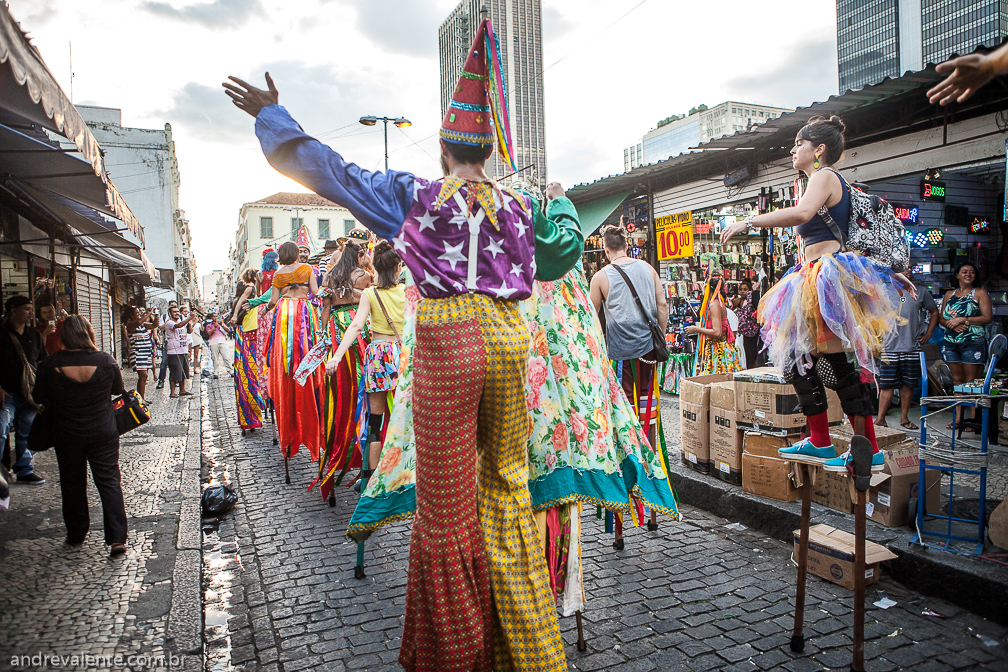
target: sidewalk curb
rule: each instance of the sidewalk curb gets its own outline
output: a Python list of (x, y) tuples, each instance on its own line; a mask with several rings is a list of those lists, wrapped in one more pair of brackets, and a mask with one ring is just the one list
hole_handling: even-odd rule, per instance
[(202, 669), (203, 643), (203, 613), (201, 595), (201, 574), (202, 558), (200, 500), (200, 479), (202, 454), (201, 437), (202, 408), (204, 401), (200, 396), (191, 400), (189, 406), (189, 424), (181, 478), (181, 499), (176, 547), (178, 551), (173, 571), (172, 602), (169, 614), (167, 635), (179, 655), (198, 656), (201, 662), (198, 669)]

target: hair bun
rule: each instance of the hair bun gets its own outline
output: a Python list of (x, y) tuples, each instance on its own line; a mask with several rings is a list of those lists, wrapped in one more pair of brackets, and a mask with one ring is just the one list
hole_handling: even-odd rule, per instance
[(826, 122), (836, 127), (841, 133), (845, 132), (846, 128), (844, 123), (841, 118), (836, 115), (832, 115)]
[(381, 240), (375, 244), (373, 251), (373, 255), (377, 256), (384, 253), (389, 250), (393, 249), (391, 244), (386, 240)]

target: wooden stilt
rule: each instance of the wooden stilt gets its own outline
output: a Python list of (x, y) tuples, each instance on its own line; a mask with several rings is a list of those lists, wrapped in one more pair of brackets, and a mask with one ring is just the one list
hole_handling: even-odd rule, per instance
[(650, 513), (650, 520), (647, 525), (648, 531), (658, 531), (658, 525), (655, 510), (652, 509)]
[(619, 551), (624, 550), (623, 528), (622, 519), (622, 515), (616, 512), (614, 515), (615, 540), (613, 544), (613, 549)]
[(276, 426), (275, 412), (271, 404), (270, 410), (270, 414), (272, 423), (273, 445), (279, 445), (278, 431), (277, 424)]
[(804, 650), (803, 622), (804, 618), (809, 535), (811, 492), (811, 470), (808, 466), (799, 464), (803, 476), (802, 493), (802, 507), (799, 546), (795, 610), (794, 626), (790, 646), (791, 652), (800, 653)]
[(364, 571), (364, 542), (359, 542), (357, 545), (357, 563), (355, 567), (354, 575), (356, 579), (362, 579), (366, 578)]
[(289, 472), (289, 457), (286, 450), (284, 453), (285, 467), (286, 485), (291, 483)]
[(852, 672), (864, 672), (864, 645), (865, 591), (866, 579), (865, 575), (866, 553), (865, 548), (867, 491), (870, 486), (871, 470), (871, 463), (873, 448), (869, 440), (862, 436), (854, 436), (851, 442), (851, 452), (854, 463), (854, 484), (857, 492), (855, 514), (855, 534), (853, 650)]
[(587, 647), (583, 634), (582, 619), (581, 611), (579, 610), (575, 612), (578, 637), (577, 644), (577, 649), (582, 652), (586, 651)]

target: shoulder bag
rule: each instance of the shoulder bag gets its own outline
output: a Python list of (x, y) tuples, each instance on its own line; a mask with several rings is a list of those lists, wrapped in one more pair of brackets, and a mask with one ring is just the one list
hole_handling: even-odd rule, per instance
[(22, 346), (20, 342), (14, 333), (8, 330), (8, 333), (14, 345), (15, 350), (21, 359), (22, 367), (20, 391), (22, 396), (38, 410), (39, 406), (33, 399), (32, 392), (35, 383), (36, 368), (28, 362)]
[(669, 357), (667, 342), (664, 335), (659, 328), (655, 320), (652, 320), (645, 309), (637, 292), (628, 275), (621, 269), (619, 265), (614, 263), (610, 265), (624, 278), (636, 302), (640, 312), (651, 332), (653, 348), (649, 355), (641, 358), (647, 361), (653, 361), (659, 363), (667, 362)]
[(397, 341), (402, 345), (402, 339), (388, 313), (378, 293), (378, 289), (374, 288), (374, 295), (383, 314), (387, 322), (393, 331)]
[(113, 399), (113, 409), (118, 432), (120, 436), (150, 421), (151, 415), (138, 391), (134, 390), (124, 393)]

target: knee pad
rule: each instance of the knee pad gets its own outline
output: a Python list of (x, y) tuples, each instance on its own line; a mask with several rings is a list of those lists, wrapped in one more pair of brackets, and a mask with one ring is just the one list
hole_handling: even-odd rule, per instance
[(369, 414), (368, 429), (368, 437), (369, 441), (377, 441), (381, 440), (381, 431), (383, 426), (384, 418), (384, 414)]
[(785, 380), (794, 387), (802, 413), (807, 416), (814, 416), (828, 411), (826, 391), (815, 366), (801, 375), (796, 366), (784, 373)]
[(815, 366), (824, 385), (837, 392), (843, 412), (849, 416), (874, 416), (878, 410), (878, 397), (872, 386), (862, 381), (860, 368), (843, 353), (829, 353), (820, 356)]

